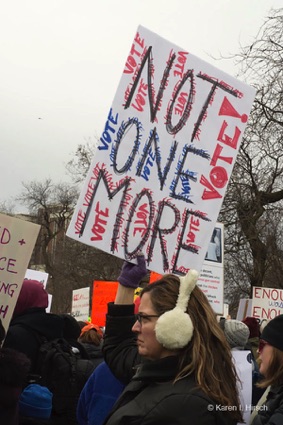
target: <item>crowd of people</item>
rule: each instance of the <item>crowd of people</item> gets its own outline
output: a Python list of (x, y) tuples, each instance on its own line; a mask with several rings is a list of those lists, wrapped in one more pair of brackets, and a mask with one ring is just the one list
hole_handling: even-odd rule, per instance
[[(24, 281), (15, 308), (7, 333), (0, 324), (0, 423), (4, 425), (72, 425), (174, 425), (236, 425), (248, 420), (247, 425), (283, 425), (283, 314), (267, 322), (261, 328), (258, 319), (249, 316), (242, 321), (226, 318), (218, 320), (207, 298), (197, 285), (198, 273), (192, 269), (184, 276), (168, 274), (143, 288), (139, 295), (138, 302), (134, 302), (134, 291), (147, 273), (144, 255), (138, 255), (137, 264), (125, 262), (118, 278), (118, 287), (115, 300), (108, 304), (105, 329), (89, 322), (79, 322), (69, 314), (58, 315), (46, 312), (49, 297), (42, 284), (36, 281)], [(56, 341), (56, 347), (70, 347), (70, 352), (60, 353), (61, 363), (66, 357), (72, 371), (79, 363), (72, 363), (70, 359), (81, 359), (84, 363), (73, 376), (80, 375), (75, 387), (77, 397), (66, 400), (68, 414), (58, 406), (58, 391), (43, 381), (38, 368), (43, 339), (46, 343)], [(247, 359), (250, 365), (252, 388), (246, 388), (235, 354), (240, 351), (248, 354)], [(64, 390), (60, 395), (62, 401), (72, 384), (62, 382)], [(243, 395), (247, 393), (250, 401), (248, 405)]]

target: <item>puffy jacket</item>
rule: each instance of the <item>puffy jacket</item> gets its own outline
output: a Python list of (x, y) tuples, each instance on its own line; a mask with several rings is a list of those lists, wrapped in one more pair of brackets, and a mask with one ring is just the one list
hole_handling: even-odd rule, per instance
[(105, 423), (107, 425), (186, 425), (191, 424), (204, 425), (237, 424), (227, 418), (227, 412), (218, 411), (217, 404), (213, 401), (200, 390), (197, 389), (195, 381), (192, 376), (185, 378), (174, 383), (173, 382), (178, 366), (178, 358), (173, 356), (154, 361), (145, 363), (138, 368), (136, 374), (131, 382), (126, 388), (117, 402)]
[(124, 384), (128, 384), (131, 380), (135, 373), (135, 366), (139, 364), (143, 361), (137, 349), (136, 339), (131, 329), (136, 320), (134, 313), (134, 304), (130, 305), (116, 305), (113, 303), (108, 303), (108, 313), (106, 317), (106, 325), (102, 349), (105, 360), (113, 374)]
[(283, 425), (283, 386), (275, 387), (271, 386), (271, 388), (267, 396), (265, 404), (259, 407), (257, 414), (253, 420), (252, 425)]
[(104, 424), (109, 425), (192, 425), (235, 425), (237, 421), (231, 420), (230, 415), (225, 412), (201, 390), (196, 388), (196, 383), (192, 375), (174, 382), (178, 367), (178, 356), (168, 357), (154, 361), (145, 361), (137, 367), (137, 364), (141, 359), (137, 351), (136, 339), (131, 330), (135, 319), (132, 306), (125, 306), (109, 304), (103, 348), (106, 361), (116, 377), (124, 377), (124, 382), (131, 380), (114, 406)]

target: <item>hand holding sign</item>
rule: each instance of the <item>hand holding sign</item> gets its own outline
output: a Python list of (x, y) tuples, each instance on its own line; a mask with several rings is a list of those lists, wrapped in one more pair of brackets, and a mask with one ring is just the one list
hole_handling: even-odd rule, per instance
[(137, 258), (137, 264), (133, 264), (129, 262), (124, 262), (120, 276), (118, 278), (118, 282), (122, 285), (126, 287), (137, 288), (142, 278), (146, 276), (147, 272), (145, 261), (145, 259), (143, 255), (139, 255)]

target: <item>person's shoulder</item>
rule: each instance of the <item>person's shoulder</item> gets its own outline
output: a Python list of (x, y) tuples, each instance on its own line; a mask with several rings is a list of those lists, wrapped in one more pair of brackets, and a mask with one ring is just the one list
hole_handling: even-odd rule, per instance
[(188, 401), (194, 403), (204, 404), (206, 405), (211, 404), (215, 405), (216, 403), (212, 401), (209, 397), (202, 389), (197, 387), (195, 380), (192, 376), (188, 376), (175, 382), (173, 386), (173, 391), (169, 391), (168, 397), (181, 396)]
[(151, 417), (166, 417), (169, 421), (171, 418), (173, 422), (177, 416), (180, 424), (188, 424), (188, 417), (191, 423), (202, 425), (214, 425), (218, 424), (218, 414), (216, 404), (200, 390), (193, 391), (184, 392), (180, 391), (174, 391), (163, 396), (147, 414)]
[(18, 316), (11, 321), (7, 334), (11, 333), (15, 334), (22, 333), (33, 335), (42, 334), (48, 339), (51, 339), (62, 336), (63, 324), (62, 319), (58, 315), (51, 313), (47, 313), (41, 309), (34, 310)]

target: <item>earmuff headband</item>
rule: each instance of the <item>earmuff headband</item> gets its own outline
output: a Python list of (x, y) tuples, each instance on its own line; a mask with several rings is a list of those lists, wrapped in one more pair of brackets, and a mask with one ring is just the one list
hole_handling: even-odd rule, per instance
[(155, 331), (157, 340), (167, 349), (172, 350), (183, 348), (188, 344), (192, 337), (194, 328), (190, 317), (186, 312), (189, 299), (192, 292), (195, 287), (199, 275), (197, 271), (191, 269), (185, 276), (179, 277), (180, 281), (180, 286), (176, 306), (171, 310), (166, 312), (159, 317), (156, 323)]

